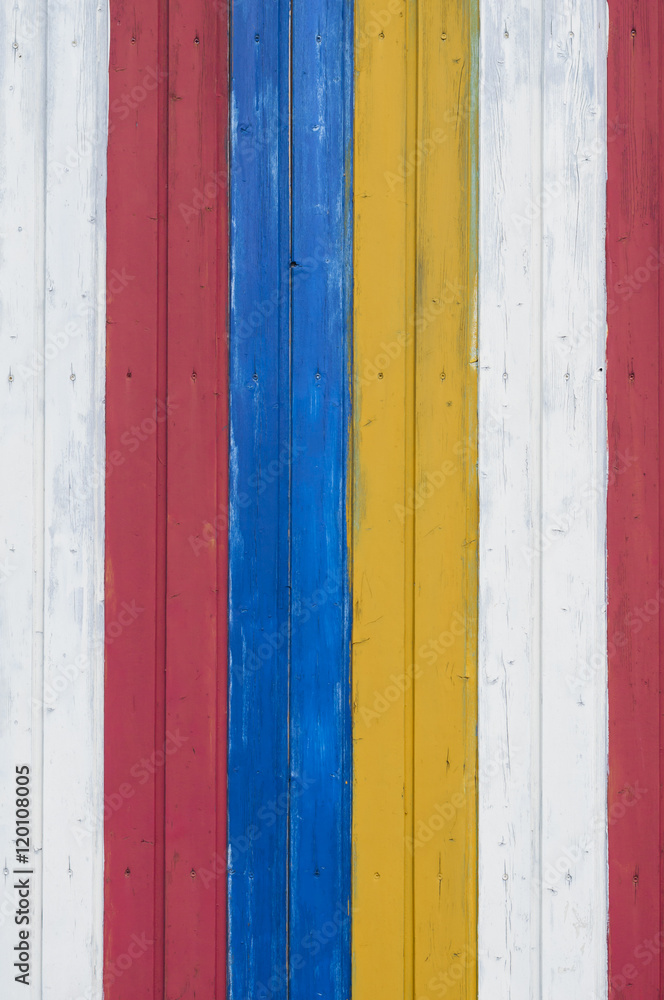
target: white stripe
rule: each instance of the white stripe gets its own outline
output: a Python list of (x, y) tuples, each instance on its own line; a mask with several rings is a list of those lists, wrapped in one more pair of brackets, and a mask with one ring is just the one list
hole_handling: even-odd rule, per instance
[(4, 998), (101, 999), (103, 923), (103, 572), (106, 131), (108, 88), (108, 9), (105, 0), (91, 4), (81, 0), (20, 1), (0, 8), (0, 121), (5, 141), (0, 149), (0, 197), (2, 201), (0, 256), (0, 463), (0, 561), (5, 559), (9, 577), (0, 581), (0, 702), (5, 722), (0, 728), (0, 853), (11, 873), (15, 868), (14, 767), (29, 763), (32, 781), (30, 989), (15, 981), (14, 950), (20, 928), (14, 923), (15, 896), (11, 874), (5, 878), (6, 904), (0, 926), (0, 992)]
[[(606, 472), (604, 235), (606, 158), (606, 29), (604, 0), (524, 3), (481, 0), (479, 351), (480, 362), (479, 897), (479, 1000), (530, 1000), (534, 997), (598, 1000), (607, 994), (606, 701)], [(581, 687), (575, 683), (581, 662), (592, 664)]]

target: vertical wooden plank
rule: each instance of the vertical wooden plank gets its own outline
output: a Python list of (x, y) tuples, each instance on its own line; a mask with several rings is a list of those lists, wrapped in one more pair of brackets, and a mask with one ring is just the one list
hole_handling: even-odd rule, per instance
[[(0, 196), (3, 207), (1, 308), (5, 359), (0, 407), (5, 432), (1, 448), (7, 471), (0, 496), (3, 530), (1, 697), (5, 723), (2, 727), (3, 894), (0, 936), (5, 957), (1, 979), (3, 996), (66, 998), (101, 991), (103, 849), (99, 823), (83, 843), (77, 834), (102, 811), (103, 491), (97, 471), (103, 464), (104, 222), (107, 85), (107, 8), (73, 3), (63, 12), (54, 4), (22, 3), (2, 12), (3, 51), (0, 57), (1, 116), (6, 142), (0, 164)], [(17, 775), (29, 778), (29, 793), (16, 799)], [(30, 831), (17, 833), (17, 820)], [(72, 947), (78, 961), (67, 961)]]
[(111, 185), (109, 192), (109, 291), (124, 277), (109, 309), (108, 365), (107, 726), (107, 781), (106, 996), (185, 997), (225, 994), (225, 886), (223, 862), (226, 840), (226, 524), (222, 516), (227, 507), (227, 164), (227, 16), (223, 8), (162, 3), (145, 10), (119, 2), (113, 13)]
[[(605, 300), (603, 244), (604, 227), (606, 22), (604, 5), (545, 1), (535, 12), (516, 7), (499, 17), (483, 5), (482, 89), (486, 97), (481, 120), (480, 393), (481, 566), (480, 619), (480, 997), (527, 997), (564, 989), (566, 997), (606, 996), (606, 523)], [(488, 764), (498, 765), (501, 781), (489, 774)], [(490, 437), (494, 420), (501, 432)]]
[(661, 362), (660, 366), (662, 229), (660, 201), (661, 177), (661, 65), (664, 37), (664, 19), (658, 4), (611, 0), (608, 77), (608, 148), (607, 235), (609, 468), (608, 524), (609, 788), (609, 992), (610, 998), (659, 996), (664, 985), (661, 955), (662, 873), (661, 856), (661, 631), (662, 627), (661, 520)]
[(540, 135), (542, 3), (527, 6), (509, 0), (500, 8), (489, 2), (481, 3), (479, 253), (479, 471), (480, 493), (479, 683), (479, 820), (479, 997), (531, 998), (540, 991), (539, 772), (540, 654), (538, 530), (541, 523), (539, 470), (541, 425), (540, 348), (541, 217), (536, 205), (540, 192)]
[[(227, 537), (223, 529), (200, 550), (189, 541), (227, 505), (228, 432), (227, 413), (227, 239), (226, 154), (228, 103), (226, 17), (204, 0), (169, 3), (168, 214), (168, 343), (167, 394), (173, 408), (169, 419), (167, 447), (166, 735), (175, 733), (184, 746), (167, 759), (165, 797), (165, 996), (170, 1000), (225, 995), (225, 886), (222, 878), (209, 879), (226, 844), (226, 775)], [(193, 216), (185, 208), (190, 205), (199, 210)]]
[(406, 452), (412, 448), (407, 433), (406, 389), (407, 357), (413, 350), (412, 292), (414, 287), (412, 257), (404, 268), (407, 243), (406, 174), (404, 167), (409, 149), (406, 125), (409, 78), (407, 39), (406, 5), (396, 0), (380, 20), (368, 0), (358, 0), (355, 9), (354, 254), (352, 576), (353, 803), (352, 996), (379, 995), (387, 1000), (401, 1000), (406, 994), (404, 946), (413, 926), (406, 922), (406, 868), (412, 865), (412, 833), (407, 828), (403, 802), (406, 779), (406, 692), (412, 690), (415, 669), (411, 647), (406, 648), (407, 607), (406, 542)]
[(353, 563), (354, 821), (354, 990), (359, 993), (379, 986), (383, 996), (415, 997), (443, 991), (459, 998), (476, 995), (476, 699), (477, 539), (475, 274), (476, 270), (475, 177), (477, 143), (474, 99), (476, 71), (477, 9), (471, 2), (434, 11), (424, 5), (395, 3), (379, 15), (360, 3), (356, 30), (355, 371), (355, 451)]
[[(4, 432), (0, 437), (0, 455), (7, 473), (0, 483), (0, 520), (2, 527), (0, 558), (0, 626), (4, 638), (0, 650), (0, 703), (3, 709), (0, 730), (0, 832), (2, 847), (2, 901), (0, 907), (0, 946), (4, 958), (0, 981), (3, 997), (41, 997), (42, 911), (42, 845), (43, 770), (42, 761), (44, 700), (43, 671), (44, 514), (43, 497), (44, 461), (44, 296), (45, 284), (44, 241), (46, 138), (46, 15), (33, 25), (37, 4), (32, 2), (13, 9), (5, 4), (0, 9), (0, 122), (4, 135), (13, 137), (0, 147), (0, 203), (2, 210), (0, 261), (3, 277), (0, 287), (1, 342), (3, 363), (0, 372), (0, 418)], [(17, 768), (23, 781), (29, 767), (30, 830), (27, 839), (17, 837), (16, 804)], [(14, 916), (18, 903), (16, 869), (32, 870), (30, 925), (15, 925)], [(21, 929), (29, 931), (30, 965), (29, 986), (15, 980), (24, 970), (14, 969), (12, 956)], [(16, 863), (19, 850), (27, 863)]]
[[(164, 860), (163, 765), (157, 768), (153, 754), (163, 749), (165, 492), (167, 398), (165, 392), (166, 317), (165, 118), (168, 70), (165, 45), (167, 39), (158, 1), (148, 6), (116, 0), (111, 5), (110, 93), (107, 222), (108, 301), (107, 305), (106, 498), (105, 880), (105, 994), (110, 999), (131, 996), (144, 1000), (163, 995)], [(142, 952), (124, 970), (129, 949)]]
[[(541, 465), (543, 534), (561, 526), (541, 556), (541, 732), (542, 994), (560, 991), (571, 997), (606, 996), (607, 865), (606, 802), (607, 740), (606, 605), (606, 478), (607, 474), (605, 229), (606, 181), (606, 4), (547, 0), (544, 8), (545, 40), (543, 57), (542, 146), (542, 414)], [(600, 665), (579, 689), (569, 678), (594, 656)], [(560, 195), (549, 205), (544, 194), (560, 185)]]
[(413, 660), (423, 658), (426, 664), (414, 687), (413, 711), (414, 859), (414, 998), (445, 986), (448, 996), (470, 1000), (477, 996), (477, 806), (476, 802), (478, 485), (477, 464), (476, 201), (477, 131), (475, 102), (477, 9), (472, 1), (445, 4), (441, 13), (425, 2), (418, 9), (418, 106), (416, 150), (420, 150), (416, 181), (414, 435), (414, 501), (408, 514), (414, 523), (414, 597)]
[(347, 997), (349, 989), (350, 754), (346, 535), (350, 204), (350, 7), (321, 1), (312, 5), (237, 3), (232, 17), (231, 238), (231, 426), (229, 768), (229, 982), (231, 995)]
[(295, 0), (292, 10), (292, 151), (291, 155), (292, 213), (291, 321), (292, 395), (290, 700), (289, 937), (290, 998), (304, 1000), (313, 996), (342, 1000), (350, 996), (350, 868), (351, 780), (349, 633), (350, 624), (347, 555), (347, 490), (350, 336), (352, 132), (352, 2)]
[(290, 408), (290, 308), (289, 71), (290, 35), (288, 3), (246, 0), (233, 6), (231, 26), (230, 478), (229, 549), (229, 712), (228, 789), (229, 995), (237, 1000), (269, 990), (274, 997), (287, 996), (288, 789), (289, 608)]
[[(147, 998), (163, 988), (163, 769), (151, 766), (152, 757), (163, 738), (158, 704), (163, 702), (163, 566), (159, 557), (163, 549), (164, 493), (159, 468), (165, 465), (164, 435), (166, 405), (162, 356), (165, 346), (163, 258), (165, 231), (161, 160), (165, 161), (162, 102), (166, 65), (158, 23), (158, 7), (138, 12), (134, 5), (117, 4), (112, 11), (108, 223), (108, 275), (125, 274), (126, 286), (113, 295), (108, 307), (107, 372), (107, 470), (106, 617), (107, 621), (106, 748), (106, 856), (105, 989), (110, 996), (121, 996), (125, 990)], [(126, 971), (119, 967), (118, 960), (143, 933), (152, 944)], [(136, 617), (129, 628), (116, 626), (128, 603)], [(144, 99), (137, 103), (131, 96), (134, 88), (143, 88)], [(133, 792), (123, 802), (121, 787)], [(130, 691), (132, 711), (126, 708)]]
[[(45, 539), (44, 562), (44, 684), (47, 691), (71, 663), (83, 663), (79, 675), (44, 715), (43, 915), (42, 996), (61, 1000), (99, 988), (102, 970), (103, 853), (101, 828), (97, 822), (90, 840), (80, 844), (76, 827), (103, 813), (103, 484), (97, 472), (104, 463), (104, 416), (106, 127), (108, 106), (108, 9), (104, 3), (91, 5), (79, 0), (63, 9), (59, 4), (48, 4), (47, 162), (65, 163), (71, 150), (77, 151), (75, 166), (56, 177), (54, 170), (46, 182), (45, 255), (44, 479)], [(81, 957), (72, 964), (70, 954)]]

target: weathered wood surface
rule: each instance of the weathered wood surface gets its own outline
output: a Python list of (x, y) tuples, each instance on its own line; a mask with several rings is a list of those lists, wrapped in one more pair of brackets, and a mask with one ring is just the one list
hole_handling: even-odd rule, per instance
[[(57, 1000), (101, 995), (103, 824), (103, 455), (105, 231), (108, 9), (105, 3), (35, 3), (4, 4), (0, 12), (0, 117), (4, 139), (0, 153), (0, 270), (1, 364), (0, 383), (0, 453), (4, 470), (0, 486), (1, 559), (0, 600), (0, 703), (4, 707), (0, 733), (0, 836), (4, 885), (0, 924), (1, 990), (3, 997), (46, 997)], [(30, 768), (30, 842), (25, 864), (17, 862), (17, 850), (24, 846), (16, 831), (16, 768)], [(15, 965), (20, 930), (29, 930), (29, 987), (16, 979), (24, 970)], [(29, 924), (15, 922), (22, 868), (29, 871)]]
[(661, 563), (662, 427), (662, 253), (662, 54), (664, 50), (664, 17), (660, 3), (611, 0), (608, 79), (608, 184), (607, 231), (609, 491), (608, 516), (609, 815), (609, 978), (611, 999), (658, 997), (663, 989), (662, 876), (662, 653), (664, 582)]
[[(108, 1000), (225, 996), (226, 986), (226, 750), (228, 394), (228, 179), (226, 149), (228, 114), (228, 8), (198, 0), (187, 2), (113, 0), (109, 161), (108, 264), (109, 292), (118, 273), (126, 277), (108, 305), (107, 465), (107, 517), (106, 836), (105, 987)], [(135, 620), (126, 625), (126, 607), (134, 608)]]
[(353, 626), (354, 790), (353, 995), (379, 995), (390, 1000), (441, 995), (467, 1000), (476, 997), (477, 912), (476, 769), (477, 680), (477, 343), (476, 338), (477, 8), (474, 2), (446, 4), (443, 14), (431, 4), (391, 2), (380, 12), (364, 1), (358, 3), (355, 39), (356, 89), (355, 96)]
[(347, 579), (347, 491), (350, 327), (351, 63), (352, 3), (331, 0), (266, 3), (248, 0), (234, 7), (231, 36), (231, 386), (229, 697), (229, 993), (236, 1000), (257, 996), (346, 1000), (350, 977), (350, 766), (349, 593)]
[(606, 5), (544, 0), (528, 5), (512, 2), (481, 3), (480, 108), (480, 244), (479, 277), (480, 374), (479, 883), (480, 999), (501, 1000), (561, 996), (583, 1000), (606, 997), (606, 763), (606, 461), (604, 232), (606, 161)]

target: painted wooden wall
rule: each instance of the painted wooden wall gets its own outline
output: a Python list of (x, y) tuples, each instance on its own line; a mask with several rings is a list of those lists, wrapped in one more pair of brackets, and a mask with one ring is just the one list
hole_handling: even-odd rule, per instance
[(19, 0), (0, 9), (0, 573), (0, 823), (3, 893), (0, 909), (0, 996), (77, 1000), (311, 1000), (436, 1000), (655, 1000), (664, 990), (662, 908), (660, 456), (661, 74), (664, 22), (657, 0), (464, 0), (436, 5), (415, 0), (111, 0)]
[(487, 1), (481, 5), (480, 110), (479, 405), (480, 553), (479, 644), (479, 997), (493, 1000), (559, 996), (581, 999), (606, 997), (606, 867), (607, 672), (606, 659), (606, 304), (604, 270), (606, 154), (606, 11), (604, 3), (542, 0), (526, 5), (509, 1), (499, 7)]

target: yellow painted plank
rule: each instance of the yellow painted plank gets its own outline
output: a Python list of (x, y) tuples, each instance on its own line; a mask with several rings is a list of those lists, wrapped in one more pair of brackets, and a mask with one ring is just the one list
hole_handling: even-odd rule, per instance
[(353, 584), (354, 605), (353, 638), (354, 762), (353, 998), (404, 1000), (405, 884), (406, 845), (404, 839), (406, 631), (405, 530), (396, 508), (404, 502), (406, 447), (407, 308), (409, 292), (404, 260), (407, 228), (406, 179), (400, 175), (406, 152), (406, 20), (403, 0), (388, 0), (388, 8), (379, 14), (368, 0), (360, 0), (356, 8), (356, 93), (354, 171), (355, 208), (354, 225), (354, 405)]
[(414, 648), (425, 669), (415, 685), (414, 816), (415, 996), (441, 995), (458, 1000), (476, 997), (477, 858), (476, 751), (477, 697), (477, 544), (479, 511), (477, 473), (477, 365), (475, 312), (476, 256), (475, 193), (477, 133), (472, 93), (475, 77), (476, 14), (469, 0), (448, 0), (443, 4), (418, 4), (418, 145), (422, 152), (417, 178), (416, 479), (416, 494), (423, 502), (415, 511), (415, 607)]
[(476, 73), (477, 16), (475, 0), (444, 4), (391, 0), (379, 13), (369, 0), (356, 0), (354, 347), (354, 472), (352, 532), (354, 608), (353, 638), (354, 766), (353, 995), (356, 1000), (416, 1000), (437, 995), (466, 1000), (476, 997), (477, 847), (476, 834), (477, 610), (477, 407), (475, 321), (476, 238), (475, 189), (477, 138), (473, 90)]

